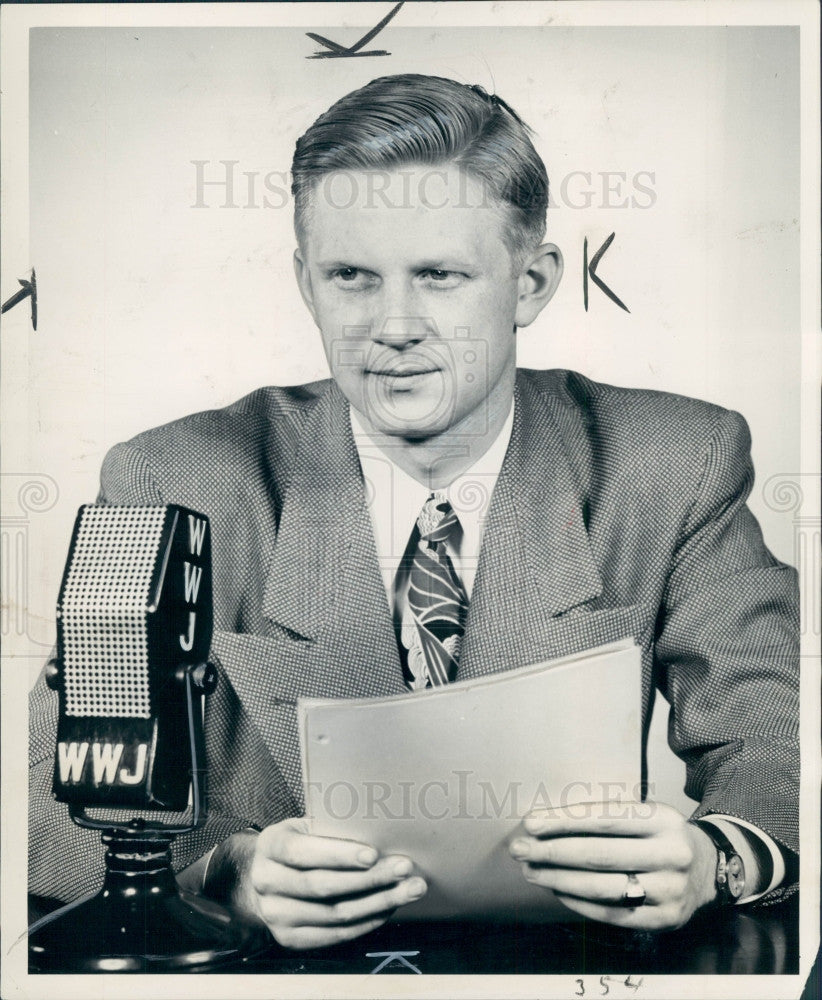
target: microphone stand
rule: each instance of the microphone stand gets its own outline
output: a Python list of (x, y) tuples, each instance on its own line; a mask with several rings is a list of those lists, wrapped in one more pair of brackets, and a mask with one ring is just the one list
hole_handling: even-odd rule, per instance
[[(95, 973), (109, 972), (142, 973), (176, 973), (209, 971), (242, 962), (264, 950), (271, 942), (263, 925), (244, 920), (217, 903), (179, 888), (171, 862), (171, 845), (176, 835), (197, 828), (204, 817), (204, 800), (198, 763), (204, 759), (200, 727), (193, 724), (199, 694), (212, 691), (218, 675), (211, 664), (182, 667), (180, 679), (185, 683), (192, 758), (192, 819), (183, 826), (168, 826), (138, 818), (122, 823), (92, 819), (78, 806), (70, 805), (71, 819), (80, 826), (102, 830), (101, 840), (106, 846), (104, 887), (96, 894), (79, 899), (42, 918), (29, 928), (29, 966), (31, 972)], [(60, 666), (52, 661), (51, 676), (56, 684)]]
[(30, 972), (93, 973), (97, 972), (170, 973), (205, 971), (242, 960), (266, 947), (259, 930), (218, 904), (180, 889), (171, 865), (170, 845), (174, 836), (139, 828), (140, 820), (135, 820), (135, 830), (113, 829), (103, 831), (102, 840), (107, 847), (104, 885), (98, 894), (70, 904), (34, 924), (29, 931)]

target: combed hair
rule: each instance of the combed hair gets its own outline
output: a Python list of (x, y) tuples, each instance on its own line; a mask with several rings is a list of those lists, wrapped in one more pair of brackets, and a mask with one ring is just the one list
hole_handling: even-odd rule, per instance
[(395, 169), (405, 166), (455, 164), (511, 210), (511, 222), (504, 235), (510, 252), (518, 264), (543, 241), (549, 194), (547, 171), (530, 138), (530, 129), (504, 100), (487, 92), (480, 86), (463, 84), (447, 78), (415, 74), (383, 76), (344, 96), (321, 115), (297, 142), (292, 165), (292, 192), (295, 202), (295, 228), (298, 241), (302, 244), (310, 193), (322, 177), (336, 171)]

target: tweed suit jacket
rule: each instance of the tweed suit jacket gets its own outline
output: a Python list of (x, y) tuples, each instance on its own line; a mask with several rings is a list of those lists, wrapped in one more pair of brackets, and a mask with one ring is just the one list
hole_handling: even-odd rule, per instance
[[(490, 504), (462, 648), (459, 679), (506, 670), (632, 635), (643, 649), (643, 727), (646, 732), (656, 688), (670, 700), (669, 742), (687, 764), (687, 793), (700, 802), (698, 814), (721, 813), (744, 818), (792, 851), (798, 851), (798, 638), (796, 573), (770, 555), (745, 501), (753, 482), (747, 425), (738, 414), (689, 398), (597, 384), (573, 372), (519, 370), (512, 436)], [(226, 409), (197, 414), (140, 435), (108, 453), (102, 472), (101, 498), (114, 504), (179, 503), (207, 514), (212, 524), (215, 622), (212, 655), (221, 675), (217, 690), (208, 700), (205, 719), (210, 806), (207, 824), (175, 841), (175, 863), (182, 868), (234, 831), (300, 814), (303, 806), (295, 705), (298, 695), (350, 698), (404, 692), (401, 669), (345, 399), (333, 381), (259, 390)], [(30, 891), (70, 898), (95, 887), (102, 877), (98, 836), (73, 826), (50, 796), (57, 700), (40, 679), (31, 696)], [(764, 898), (772, 902), (791, 888), (783, 886)]]

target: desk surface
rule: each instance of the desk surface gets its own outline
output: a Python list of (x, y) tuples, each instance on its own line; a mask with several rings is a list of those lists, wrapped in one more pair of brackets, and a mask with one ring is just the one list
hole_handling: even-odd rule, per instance
[[(617, 974), (794, 974), (798, 972), (798, 903), (796, 899), (780, 906), (745, 912), (735, 907), (698, 915), (686, 928), (666, 933), (633, 932), (589, 922), (546, 925), (501, 925), (454, 923), (389, 924), (360, 940), (324, 950), (296, 954), (274, 947), (263, 957), (245, 963), (244, 972), (357, 974), (371, 972), (383, 961), (383, 957), (367, 957), (375, 953), (418, 952), (406, 960), (425, 974)], [(415, 974), (399, 958), (389, 962), (380, 973)]]
[[(531, 925), (441, 922), (388, 924), (361, 939), (331, 948), (302, 952), (290, 952), (273, 944), (264, 954), (231, 968), (222, 967), (214, 971), (250, 974), (368, 974), (385, 961), (380, 974), (415, 974), (414, 967), (424, 974), (543, 974), (639, 976), (650, 974), (796, 974), (798, 970), (798, 896), (778, 906), (761, 908), (731, 907), (704, 912), (679, 931), (661, 933), (635, 932), (590, 922), (546, 925)], [(51, 901), (32, 899), (32, 920), (53, 907)], [(388, 955), (407, 952), (405, 960)]]

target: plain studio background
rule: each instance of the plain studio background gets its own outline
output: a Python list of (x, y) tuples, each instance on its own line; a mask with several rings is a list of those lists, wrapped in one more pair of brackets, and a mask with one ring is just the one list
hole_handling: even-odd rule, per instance
[[(30, 36), (30, 246), (39, 286), (38, 332), (6, 343), (7, 403), (15, 406), (20, 432), (6, 437), (5, 467), (19, 485), (40, 483), (23, 535), (8, 543), (13, 589), (28, 616), (6, 619), (4, 631), (35, 676), (54, 638), (54, 606), (76, 508), (96, 496), (100, 463), (109, 447), (147, 427), (196, 411), (225, 405), (259, 385), (298, 383), (328, 375), (318, 335), (299, 297), (292, 271), (293, 233), (287, 174), (295, 140), (335, 98), (379, 75), (402, 72), (432, 73), (480, 84), (504, 97), (532, 125), (553, 186), (548, 235), (564, 251), (567, 270), (557, 296), (534, 325), (519, 334), (522, 366), (573, 368), (601, 381), (675, 391), (742, 411), (752, 429), (757, 482), (751, 502), (774, 554), (795, 564), (793, 520), (764, 490), (769, 478), (799, 470), (799, 113), (798, 28), (479, 28), (428, 30), (391, 25), (372, 45), (392, 51), (388, 58), (309, 60), (316, 47), (299, 28), (34, 29)], [(665, 715), (656, 713), (650, 775), (658, 797), (681, 805), (682, 766), (664, 748)], [(632, 311), (624, 313), (591, 283), (589, 311), (583, 310), (583, 239), (592, 255), (613, 231), (616, 237), (598, 273)], [(322, 32), (349, 44), (363, 32), (341, 29)]]

